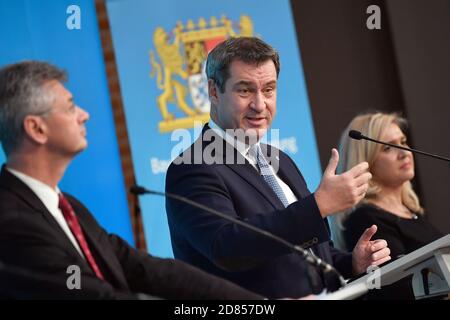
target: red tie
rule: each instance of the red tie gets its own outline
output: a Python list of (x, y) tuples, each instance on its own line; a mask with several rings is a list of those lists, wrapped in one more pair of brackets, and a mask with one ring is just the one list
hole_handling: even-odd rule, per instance
[(82, 250), (82, 251), (89, 263), (92, 269), (95, 273), (98, 278), (104, 280), (103, 274), (101, 272), (89, 248), (80, 226), (78, 220), (72, 207), (66, 198), (60, 192), (59, 197), (59, 207), (61, 210), (65, 219)]

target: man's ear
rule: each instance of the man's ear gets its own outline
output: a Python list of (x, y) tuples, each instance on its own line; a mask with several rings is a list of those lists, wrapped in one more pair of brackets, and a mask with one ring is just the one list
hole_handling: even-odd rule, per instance
[(219, 90), (214, 80), (213, 79), (209, 79), (208, 82), (208, 88), (209, 96), (211, 103), (211, 104), (216, 105), (218, 104), (218, 90)]
[(23, 123), (25, 133), (28, 138), (36, 143), (41, 144), (45, 144), (48, 139), (48, 129), (47, 125), (44, 120), (40, 116), (32, 115), (27, 115), (24, 120)]

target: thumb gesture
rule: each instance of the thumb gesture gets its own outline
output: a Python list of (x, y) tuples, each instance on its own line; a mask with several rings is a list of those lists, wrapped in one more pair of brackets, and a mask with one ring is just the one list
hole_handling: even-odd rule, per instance
[(324, 172), (324, 175), (327, 176), (334, 176), (338, 165), (339, 159), (339, 155), (338, 151), (334, 148), (333, 147), (331, 157), (329, 161), (328, 165)]

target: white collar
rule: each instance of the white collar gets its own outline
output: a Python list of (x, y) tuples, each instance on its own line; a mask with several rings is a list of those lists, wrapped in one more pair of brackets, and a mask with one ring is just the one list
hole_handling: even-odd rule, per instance
[(7, 170), (28, 186), (36, 195), (47, 208), (50, 211), (52, 211), (51, 207), (52, 208), (58, 207), (59, 201), (59, 196), (60, 191), (57, 186), (55, 190), (48, 185), (36, 179), (16, 170), (9, 167), (6, 167)]
[[(229, 129), (225, 130), (220, 127), (211, 119), (210, 119), (208, 123), (209, 127), (217, 134), (228, 143), (234, 147), (242, 156), (247, 157), (251, 146), (246, 144), (239, 140), (234, 137), (233, 133), (233, 129)], [(258, 140), (257, 144), (261, 143)]]

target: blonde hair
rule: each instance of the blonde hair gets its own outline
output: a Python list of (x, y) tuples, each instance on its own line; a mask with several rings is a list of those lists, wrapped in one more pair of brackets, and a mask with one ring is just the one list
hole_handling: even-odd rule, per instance
[[(379, 112), (363, 114), (355, 117), (341, 135), (339, 149), (340, 159), (337, 171), (339, 173), (345, 172), (360, 163), (366, 161), (369, 165), (369, 171), (374, 163), (382, 147), (381, 145), (364, 140), (355, 140), (348, 137), (349, 130), (355, 130), (359, 131), (363, 134), (375, 139), (380, 140), (382, 133), (390, 124), (395, 123), (404, 131), (408, 122), (396, 113), (387, 114)], [(355, 208), (351, 208), (345, 212), (334, 214), (330, 219), (333, 240), (336, 246), (345, 250), (345, 243), (343, 238), (344, 224), (345, 221)], [(410, 210), (416, 213), (423, 214), (424, 211), (420, 204), (418, 197), (414, 191), (411, 182), (407, 181), (402, 188), (402, 203)], [(376, 199), (382, 188), (372, 179), (369, 183), (369, 187), (363, 200), (361, 200), (360, 205)]]

